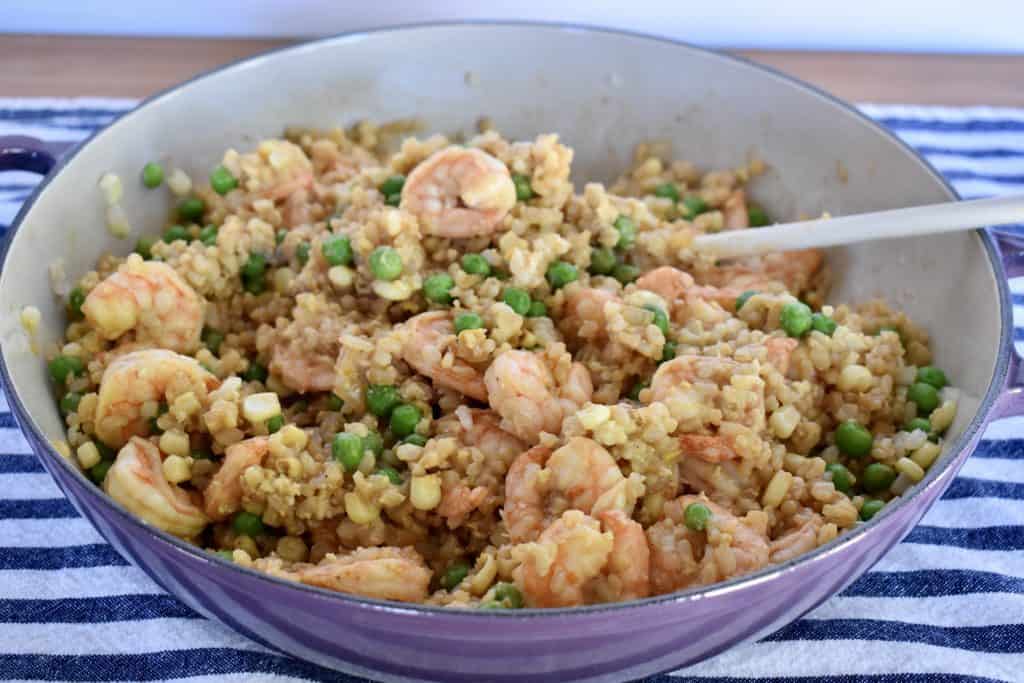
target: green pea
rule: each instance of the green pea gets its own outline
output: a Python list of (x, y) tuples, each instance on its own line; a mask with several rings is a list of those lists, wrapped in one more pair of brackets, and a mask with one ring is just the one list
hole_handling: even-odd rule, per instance
[(145, 187), (152, 189), (161, 185), (164, 179), (164, 170), (160, 164), (154, 162), (150, 162), (145, 164), (142, 170), (142, 181)]
[(925, 366), (918, 369), (916, 375), (917, 382), (925, 383), (932, 386), (936, 389), (942, 389), (948, 384), (947, 379), (943, 370), (934, 366)]
[(556, 261), (548, 267), (546, 274), (546, 278), (553, 289), (558, 289), (578, 279), (578, 272), (575, 266), (567, 262), (561, 261)]
[(93, 441), (103, 460), (108, 460), (113, 461), (117, 454), (116, 450), (100, 441)]
[(328, 411), (336, 412), (341, 410), (344, 406), (344, 401), (335, 394), (332, 393), (327, 396), (326, 406)]
[(386, 476), (393, 485), (402, 485), (403, 480), (400, 474), (393, 467), (383, 466), (378, 468), (375, 474)]
[(384, 444), (382, 436), (377, 431), (370, 431), (363, 439), (364, 447), (372, 452), (375, 456), (380, 457), (383, 452)]
[(692, 218), (707, 211), (709, 207), (703, 198), (698, 195), (691, 195), (684, 198), (682, 202), (686, 210), (687, 217)]
[(332, 456), (337, 462), (343, 466), (346, 471), (353, 472), (358, 468), (364, 455), (365, 445), (362, 438), (356, 434), (342, 432), (336, 434), (333, 438), (331, 446)]
[(517, 288), (508, 288), (505, 292), (503, 299), (504, 303), (508, 305), (515, 312), (520, 315), (525, 315), (529, 312), (532, 302), (529, 293), (524, 290)]
[(923, 431), (927, 434), (932, 433), (930, 421), (926, 418), (920, 417), (916, 417), (908, 422), (904, 427), (904, 431), (911, 432), (917, 430)]
[(678, 202), (680, 199), (680, 195), (678, 187), (673, 183), (664, 183), (654, 187), (654, 195), (657, 197), (670, 199), (674, 202)]
[(224, 340), (224, 334), (217, 330), (209, 327), (204, 327), (202, 332), (201, 339), (203, 343), (210, 351), (216, 355), (219, 355), (219, 350)]
[(379, 191), (386, 196), (396, 195), (402, 193), (406, 179), (405, 175), (397, 174), (389, 177), (378, 187)]
[(400, 254), (393, 248), (386, 246), (377, 247), (370, 255), (369, 262), (371, 271), (377, 279), (385, 281), (391, 281), (397, 279), (401, 274), (403, 270), (403, 265)]
[(259, 515), (254, 514), (246, 511), (241, 511), (236, 514), (231, 525), (238, 534), (245, 535), (252, 537), (260, 535), (264, 532), (264, 525)]
[(780, 325), (789, 337), (799, 338), (812, 328), (812, 313), (810, 308), (805, 304), (801, 302), (792, 302), (784, 305), (780, 313)]
[(243, 278), (243, 287), (245, 291), (255, 296), (258, 296), (264, 292), (266, 288), (266, 283), (262, 277), (251, 278)]
[(707, 505), (698, 502), (689, 504), (684, 511), (684, 523), (691, 531), (704, 531), (713, 514)]
[(494, 588), (494, 598), (506, 607), (513, 609), (520, 609), (523, 605), (523, 598), (521, 592), (514, 584), (506, 582), (498, 582)]
[(883, 463), (873, 463), (865, 467), (862, 475), (861, 482), (865, 490), (869, 493), (877, 493), (885, 491), (890, 487), (895, 480), (897, 475), (893, 468)]
[(240, 270), (244, 278), (258, 278), (264, 276), (266, 269), (266, 259), (264, 255), (257, 252), (250, 254), (247, 260)]
[(613, 271), (617, 262), (616, 256), (612, 250), (605, 248), (595, 248), (591, 250), (591, 257), (589, 270), (592, 274), (599, 275), (610, 275)]
[(306, 265), (309, 259), (310, 247), (309, 243), (302, 243), (297, 245), (295, 253), (298, 263), (302, 266)]
[(939, 402), (938, 390), (932, 385), (919, 381), (911, 385), (907, 391), (907, 399), (916, 404), (919, 415), (928, 415), (938, 406)]
[(469, 253), (464, 255), (461, 259), (461, 267), (467, 273), (487, 277), (491, 271), (491, 267), (488, 261), (480, 254)]
[(620, 263), (615, 266), (612, 274), (614, 278), (624, 285), (628, 284), (634, 281), (639, 277), (640, 269), (632, 264)]
[(288, 231), (283, 228), (278, 230), (275, 234), (275, 242), (278, 246), (282, 244), (284, 240), (287, 236)]
[(735, 304), (735, 310), (739, 311), (748, 300), (759, 293), (758, 291), (754, 290), (747, 290), (740, 294), (737, 298)]
[(252, 382), (254, 381), (265, 382), (268, 377), (267, 369), (259, 363), (255, 361), (251, 361), (247, 369), (242, 374), (242, 378), (246, 381)]
[(387, 195), (384, 201), (385, 204), (389, 206), (396, 207), (400, 206), (401, 200), (401, 194), (396, 193), (396, 194)]
[(199, 239), (205, 246), (215, 246), (219, 230), (218, 226), (210, 224), (202, 228), (199, 232)]
[(877, 513), (881, 511), (885, 505), (884, 501), (876, 499), (869, 499), (864, 501), (860, 510), (859, 515), (861, 520), (867, 521), (874, 517)]
[(623, 215), (619, 215), (612, 224), (619, 234), (618, 240), (616, 244), (616, 248), (624, 250), (634, 247), (636, 236), (636, 226), (633, 220), (629, 216)]
[(212, 189), (219, 195), (224, 195), (238, 187), (238, 181), (231, 173), (228, 169), (223, 166), (218, 166), (211, 171), (209, 178)]
[(527, 317), (545, 317), (547, 314), (547, 305), (540, 301), (532, 301), (528, 312), (527, 313)]
[(400, 404), (401, 400), (397, 388), (391, 385), (370, 385), (367, 390), (366, 397), (367, 407), (372, 414), (379, 417), (387, 417), (396, 406)]
[(48, 364), (50, 374), (56, 383), (64, 385), (69, 375), (73, 376), (78, 375), (84, 372), (84, 365), (81, 359), (73, 356), (59, 355), (52, 360)]
[(642, 390), (647, 388), (649, 386), (649, 382), (645, 381), (639, 381), (634, 384), (630, 391), (628, 395), (629, 398), (635, 401), (640, 401), (639, 396)]
[(137, 241), (135, 249), (135, 252), (140, 255), (143, 259), (148, 260), (152, 258), (152, 248), (156, 242), (155, 238), (147, 236), (141, 236)]
[(82, 396), (76, 392), (68, 392), (60, 399), (59, 407), (62, 414), (69, 415), (76, 412)]
[(534, 193), (531, 186), (530, 179), (528, 176), (521, 174), (512, 174), (512, 180), (515, 187), (517, 201), (528, 201), (534, 197)]
[(430, 302), (441, 304), (449, 304), (452, 300), (451, 291), (454, 287), (454, 281), (452, 277), (446, 273), (438, 273), (427, 278), (424, 282), (423, 287), (424, 295)]
[(266, 426), (270, 434), (276, 433), (278, 431), (284, 426), (284, 417), (281, 415), (276, 415), (266, 421)]
[(68, 293), (68, 309), (71, 315), (75, 318), (81, 318), (83, 314), (82, 309), (86, 296), (83, 289), (80, 287), (75, 287)]
[(851, 474), (845, 466), (839, 463), (831, 463), (826, 466), (825, 471), (832, 473), (832, 482), (836, 489), (844, 493), (850, 493), (852, 484), (851, 479)]
[(179, 203), (178, 208), (178, 214), (183, 220), (187, 221), (198, 222), (205, 211), (205, 204), (202, 199), (193, 197), (186, 199)]
[(322, 243), (321, 250), (326, 261), (332, 266), (345, 265), (351, 264), (353, 260), (353, 252), (349, 236), (339, 235), (330, 237)]
[(873, 443), (873, 437), (870, 431), (854, 420), (849, 420), (839, 425), (835, 432), (835, 443), (840, 452), (851, 457), (862, 457), (870, 453)]
[(675, 358), (677, 354), (677, 343), (671, 340), (666, 340), (663, 346), (663, 350), (661, 358), (661, 362), (666, 362)]
[(180, 225), (174, 225), (167, 229), (162, 238), (165, 243), (172, 243), (178, 240), (189, 241), (189, 233), (187, 229)]
[(393, 435), (400, 438), (407, 436), (413, 433), (422, 416), (421, 412), (416, 406), (409, 404), (403, 404), (398, 406), (392, 411), (390, 419), (390, 427)]
[(91, 468), (90, 467), (89, 474), (90, 478), (98, 485), (102, 484), (109, 470), (113, 464), (113, 460), (102, 460)]
[(416, 446), (422, 447), (426, 445), (428, 438), (420, 434), (413, 433), (409, 435), (402, 439), (402, 443), (415, 445)]
[(456, 316), (454, 322), (454, 328), (457, 334), (467, 330), (480, 329), (484, 328), (484, 322), (481, 316), (472, 312), (465, 312)]
[(443, 575), (440, 581), (440, 585), (446, 590), (450, 590), (456, 587), (465, 579), (469, 572), (470, 567), (466, 564), (461, 562), (457, 562), (449, 566)]
[(748, 206), (748, 221), (750, 227), (761, 227), (769, 225), (771, 222), (766, 212), (758, 205), (752, 204)]
[(645, 309), (653, 313), (653, 324), (659, 328), (662, 331), (663, 335), (667, 335), (669, 331), (669, 321), (666, 313), (660, 308), (654, 305), (650, 304), (644, 306)]
[(837, 328), (837, 323), (831, 318), (821, 313), (814, 313), (812, 316), (812, 322), (811, 326), (813, 330), (820, 332), (831, 337)]

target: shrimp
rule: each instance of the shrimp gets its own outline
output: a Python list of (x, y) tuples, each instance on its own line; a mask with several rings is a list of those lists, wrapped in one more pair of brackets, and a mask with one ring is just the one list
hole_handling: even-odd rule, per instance
[(730, 312), (735, 309), (735, 303), (742, 291), (734, 287), (697, 286), (692, 276), (682, 270), (669, 266), (662, 266), (643, 275), (636, 282), (637, 287), (657, 294), (671, 305), (677, 317), (681, 317), (680, 313), (685, 312), (685, 308), (679, 305), (698, 299), (714, 301)]
[(642, 476), (635, 473), (626, 478), (611, 455), (595, 441), (581, 437), (575, 437), (553, 453), (549, 448), (537, 446), (520, 455), (510, 468), (506, 480), (503, 516), (510, 538), (516, 543), (536, 537), (547, 522), (564, 510), (576, 509), (595, 516), (607, 510), (619, 510), (631, 515), (637, 499), (643, 492)]
[(737, 290), (761, 289), (774, 282), (780, 282), (792, 293), (796, 294), (809, 288), (813, 278), (821, 268), (824, 260), (823, 252), (817, 248), (797, 251), (777, 252), (751, 258), (733, 261), (710, 269), (701, 274), (705, 284), (720, 287), (731, 287)]
[(508, 168), (496, 158), (479, 149), (450, 146), (436, 152), (416, 166), (407, 178), (401, 193), (400, 208), (417, 216), (425, 234), (449, 238), (466, 238), (489, 235), (496, 231), (504, 218), (516, 203), (516, 192)]
[(718, 436), (694, 434), (682, 434), (677, 437), (684, 457), (695, 457), (709, 463), (720, 463), (732, 460), (738, 460), (739, 456), (729, 438), (722, 436)]
[(725, 201), (722, 208), (724, 227), (727, 230), (744, 229), (749, 227), (749, 216), (746, 199), (745, 191), (741, 188), (737, 188), (731, 192)]
[(226, 450), (224, 460), (220, 468), (214, 475), (204, 491), (204, 508), (207, 515), (215, 521), (223, 520), (239, 509), (242, 497), (241, 476), (250, 466), (259, 465), (268, 452), (269, 441), (267, 437), (254, 437), (229, 446)]
[(522, 561), (516, 577), (528, 605), (532, 607), (563, 607), (640, 598), (649, 594), (649, 551), (642, 527), (620, 511), (607, 511), (596, 519), (577, 510), (569, 510), (545, 529), (536, 542), (518, 546), (516, 553)]
[(568, 338), (578, 341), (600, 341), (607, 338), (606, 316), (604, 312), (605, 304), (619, 300), (618, 295), (605, 290), (593, 288), (573, 287), (566, 294), (565, 308), (560, 319), (560, 327)]
[(739, 363), (733, 360), (719, 357), (690, 355), (680, 356), (659, 366), (652, 378), (650, 387), (651, 401), (663, 401), (682, 385), (700, 382), (710, 382), (720, 386), (726, 385), (739, 367)]
[[(695, 585), (705, 585), (755, 571), (769, 564), (769, 547), (765, 534), (747, 519), (740, 519), (723, 507), (703, 497), (685, 495), (664, 505), (664, 518), (647, 529), (647, 536), (650, 546), (650, 582), (654, 594), (671, 592)], [(685, 509), (694, 502), (705, 505), (712, 512), (705, 531), (694, 531), (685, 526)]]
[(564, 418), (574, 413), (592, 398), (593, 387), (589, 372), (581, 363), (573, 362), (560, 383), (539, 354), (520, 350), (508, 350), (496, 357), (487, 370), (484, 377), (488, 400), (491, 406), (503, 419), (502, 428), (529, 443), (536, 443), (542, 432), (559, 434)]
[(799, 340), (787, 337), (770, 337), (763, 342), (767, 350), (768, 362), (772, 365), (783, 375), (787, 375), (790, 365), (790, 359), (794, 350), (799, 346)]
[(438, 515), (446, 520), (449, 528), (456, 528), (462, 525), (468, 516), (485, 502), (491, 493), (485, 486), (479, 486), (472, 488), (460, 482), (452, 486), (444, 486), (440, 503), (435, 510)]
[(136, 342), (180, 352), (191, 352), (198, 347), (204, 319), (205, 301), (166, 263), (155, 261), (144, 261), (134, 253), (115, 271), (90, 291), (82, 306), (82, 311), (90, 324), (107, 340), (116, 339), (134, 329)]
[[(95, 418), (95, 431), (100, 440), (112, 447), (121, 447), (133, 436), (143, 436), (149, 433), (148, 417), (154, 416), (159, 403), (169, 404), (173, 398), (192, 391), (202, 403), (209, 392), (219, 385), (217, 378), (202, 367), (195, 359), (166, 350), (149, 349), (129, 353), (115, 359), (105, 370), (101, 380)], [(147, 408), (153, 412), (144, 415)]]
[(432, 574), (419, 554), (411, 547), (381, 547), (377, 548), (362, 548), (343, 555), (329, 554), (316, 565), (302, 567), (291, 572), (294, 579), (302, 583), (335, 591), (377, 599), (410, 602), (422, 602), (426, 599)]
[(488, 463), (497, 463), (503, 476), (505, 471), (512, 463), (527, 447), (524, 442), (500, 427), (501, 418), (494, 411), (485, 409), (472, 409), (461, 407), (453, 413), (435, 422), (435, 434), (439, 436), (453, 436), (463, 445), (477, 448), (487, 456)]
[(464, 361), (446, 353), (449, 347), (455, 339), (451, 313), (443, 311), (430, 311), (415, 316), (406, 322), (410, 333), (402, 351), (403, 359), (418, 372), (440, 385), (481, 401), (487, 401), (487, 390), (482, 373)]
[(278, 340), (273, 347), (269, 370), (281, 378), (282, 383), (300, 393), (331, 391), (336, 381), (335, 362), (341, 350), (339, 340), (343, 330), (337, 310), (322, 297), (304, 293), (297, 296), (292, 320), (276, 330)]
[(168, 482), (163, 473), (160, 449), (147, 440), (134, 436), (119, 452), (104, 480), (103, 487), (108, 495), (138, 517), (167, 532), (182, 538), (191, 538), (197, 535), (205, 528), (209, 521), (190, 494), (176, 485)]
[(816, 548), (818, 533), (823, 524), (823, 519), (818, 513), (812, 513), (803, 524), (791, 530), (772, 541), (770, 545), (770, 559), (772, 563), (783, 563)]

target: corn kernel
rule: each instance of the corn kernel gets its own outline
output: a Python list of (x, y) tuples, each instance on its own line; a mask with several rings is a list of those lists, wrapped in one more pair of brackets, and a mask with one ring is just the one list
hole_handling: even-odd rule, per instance
[(375, 280), (372, 287), (373, 291), (382, 298), (392, 301), (402, 301), (407, 299), (412, 295), (413, 291), (410, 284), (401, 280), (391, 281)]
[[(248, 558), (258, 558), (260, 555), (258, 547), (255, 542), (250, 536), (242, 535), (235, 540), (235, 545), (236, 551), (233, 557), (234, 561), (238, 563)], [(243, 556), (239, 557), (239, 551), (246, 554)]]
[(788, 492), (793, 480), (793, 475), (783, 470), (779, 470), (774, 475), (766, 488), (762, 498), (762, 505), (765, 507), (778, 507), (782, 502), (785, 496)]
[(71, 461), (72, 456), (72, 452), (70, 447), (66, 440), (58, 439), (51, 442), (51, 443), (55, 450), (64, 458)]
[(113, 236), (120, 239), (126, 238), (130, 234), (131, 228), (126, 214), (121, 205), (115, 205), (107, 208), (106, 217), (106, 225), (109, 233)]
[(950, 400), (946, 400), (928, 416), (932, 430), (938, 433), (943, 432), (950, 427), (956, 415), (957, 405), (956, 401)]
[(788, 405), (774, 411), (769, 419), (769, 425), (773, 433), (780, 439), (787, 439), (792, 435), (800, 421), (801, 417), (799, 411), (793, 405)]
[(192, 181), (186, 172), (179, 168), (174, 168), (168, 177), (167, 184), (172, 193), (179, 197), (183, 197), (189, 194), (192, 189)]
[(497, 561), (491, 553), (484, 553), (479, 556), (476, 565), (476, 571), (470, 578), (468, 589), (470, 593), (476, 596), (480, 596), (486, 593), (494, 581), (497, 575)]
[(339, 265), (331, 267), (328, 271), (328, 278), (334, 287), (341, 289), (345, 289), (351, 286), (354, 280), (354, 272), (348, 267)]
[(857, 364), (853, 364), (844, 367), (839, 376), (837, 383), (838, 388), (842, 391), (849, 391), (864, 392), (870, 389), (872, 385), (873, 379), (872, 373), (867, 367)]
[(178, 396), (171, 405), (169, 411), (180, 421), (184, 422), (190, 417), (199, 413), (202, 407), (194, 392), (190, 391)]
[(279, 293), (286, 293), (295, 274), (291, 269), (282, 267), (275, 270), (272, 277), (273, 281), (274, 290)]
[(902, 457), (895, 464), (895, 469), (909, 478), (915, 483), (920, 482), (923, 478), (925, 473), (923, 468), (917, 463), (910, 458)]
[(608, 406), (599, 404), (592, 404), (585, 407), (577, 412), (577, 417), (584, 428), (588, 430), (592, 430), (608, 420), (611, 415), (611, 411)]
[(900, 473), (896, 478), (890, 488), (890, 492), (894, 495), (901, 495), (914, 483), (907, 475)]
[(276, 393), (272, 392), (263, 392), (250, 395), (246, 397), (243, 402), (243, 415), (250, 423), (261, 423), (280, 414), (281, 410), (279, 399)]
[(85, 469), (89, 469), (100, 462), (101, 457), (96, 444), (91, 441), (87, 441), (78, 447), (76, 455), (80, 465)]
[(931, 442), (926, 442), (911, 454), (910, 459), (922, 468), (926, 470), (930, 467), (941, 453), (941, 446)]
[(28, 334), (33, 335), (37, 332), (41, 321), (41, 312), (36, 306), (26, 306), (22, 309), (20, 318), (22, 326)]
[(366, 502), (356, 492), (350, 492), (345, 494), (344, 499), (346, 513), (351, 520), (357, 524), (369, 524), (377, 520), (380, 512), (379, 507)]
[(170, 455), (163, 461), (162, 468), (165, 479), (172, 484), (177, 484), (191, 479), (192, 475), (190, 459), (177, 455)]
[(184, 457), (188, 456), (190, 449), (189, 436), (182, 431), (175, 429), (164, 432), (159, 439), (159, 447), (166, 454)]
[(282, 559), (293, 562), (302, 562), (306, 560), (308, 556), (308, 549), (305, 542), (301, 538), (294, 536), (285, 536), (279, 539), (276, 548), (277, 553)]
[(119, 204), (123, 196), (123, 188), (121, 180), (119, 176), (113, 173), (108, 172), (101, 176), (98, 184), (103, 194), (105, 202), (107, 206), (113, 206)]
[(410, 499), (413, 506), (417, 509), (426, 511), (434, 509), (440, 504), (441, 498), (441, 483), (439, 475), (438, 474), (426, 475), (414, 476), (411, 481), (410, 490)]

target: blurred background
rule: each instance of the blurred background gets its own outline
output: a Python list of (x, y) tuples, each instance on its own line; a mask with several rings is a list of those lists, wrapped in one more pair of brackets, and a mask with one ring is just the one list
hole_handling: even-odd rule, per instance
[(587, 22), (667, 35), (711, 46), (771, 49), (1002, 53), (1024, 53), (1024, 3), (1020, 0), (863, 0), (854, 3), (819, 0), (718, 0), (700, 3), (675, 0), (605, 0), (562, 2), (522, 0), (512, 3), (471, 0), (382, 0), (374, 2), (348, 2), (332, 0), (180, 0), (174, 2), (131, 4), (118, 0), (6, 0), (0, 3), (0, 32), (109, 35), (239, 37), (311, 37), (395, 23), (480, 18)]

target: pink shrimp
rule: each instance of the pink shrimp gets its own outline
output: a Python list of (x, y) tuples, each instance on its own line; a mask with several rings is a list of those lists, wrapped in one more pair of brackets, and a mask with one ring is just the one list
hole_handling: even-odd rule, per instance
[(477, 400), (486, 401), (488, 396), (487, 389), (481, 372), (467, 363), (453, 356), (449, 363), (446, 353), (455, 340), (454, 329), (451, 313), (446, 311), (429, 311), (410, 318), (406, 323), (410, 333), (402, 351), (403, 359), (418, 372), (444, 387), (452, 389)]

